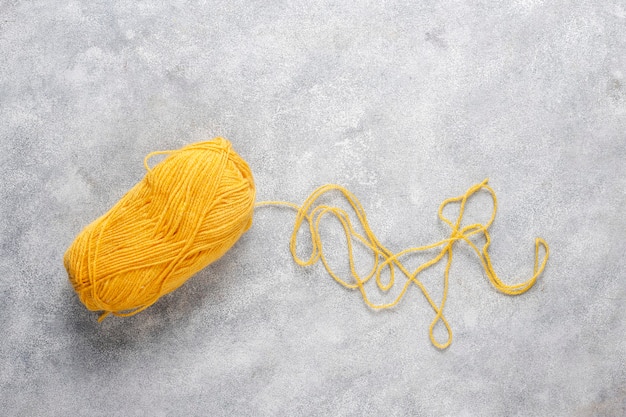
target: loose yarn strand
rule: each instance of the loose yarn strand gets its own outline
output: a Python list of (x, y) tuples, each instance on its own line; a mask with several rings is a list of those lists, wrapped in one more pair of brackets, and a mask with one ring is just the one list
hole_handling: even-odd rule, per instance
[[(302, 205), (281, 201), (264, 201), (256, 203), (255, 207), (272, 206), (281, 206), (291, 208), (297, 212), (290, 240), (290, 253), (297, 264), (303, 266), (311, 266), (320, 260), (329, 275), (340, 284), (349, 289), (358, 289), (366, 305), (373, 309), (388, 309), (394, 307), (403, 299), (412, 283), (417, 286), (435, 312), (435, 316), (429, 327), (429, 337), (433, 345), (440, 349), (445, 349), (451, 344), (453, 335), (451, 328), (444, 315), (444, 309), (449, 289), (449, 273), (453, 258), (453, 245), (458, 241), (465, 241), (476, 253), (490, 282), (497, 291), (510, 295), (519, 295), (529, 290), (544, 270), (549, 256), (549, 246), (543, 239), (537, 238), (535, 242), (535, 254), (533, 274), (529, 279), (520, 283), (510, 285), (503, 282), (495, 272), (488, 250), (491, 243), (491, 238), (488, 229), (494, 221), (497, 210), (497, 200), (495, 192), (488, 184), (487, 179), (470, 187), (463, 195), (446, 199), (438, 208), (438, 217), (451, 228), (449, 237), (428, 245), (413, 247), (394, 253), (380, 243), (367, 221), (365, 210), (359, 200), (350, 192), (340, 185), (330, 184), (319, 187), (309, 195)], [(324, 254), (320, 226), (323, 218), (328, 215), (334, 216), (341, 224), (346, 240), (351, 281), (340, 277), (330, 265)], [(490, 219), (485, 223), (477, 223), (462, 227), (462, 222), (468, 198), (482, 190), (487, 191), (492, 198), (493, 208)], [(443, 279), (443, 292), (440, 304), (436, 303), (417, 275), (439, 262), (447, 256)], [(395, 298), (389, 302), (377, 303), (370, 300), (365, 285), (373, 276), (379, 289), (387, 293), (395, 284), (396, 268), (406, 277), (406, 281)], [(332, 192), (337, 192), (346, 200), (353, 210), (364, 232), (364, 236), (355, 230), (348, 214), (344, 209), (317, 202), (321, 197)], [(373, 265), (367, 274), (361, 275), (356, 270), (352, 241), (356, 239), (372, 252)], [(423, 263), (411, 272), (399, 259), (412, 253), (428, 251), (436, 248), (442, 248), (433, 258)], [(311, 242), (311, 253), (307, 259), (301, 258), (297, 252), (298, 233), (306, 222)], [(453, 203), (460, 203), (459, 214), (454, 222), (443, 214), (444, 208)], [(435, 326), (440, 320), (446, 330), (448, 337), (442, 343), (436, 339), (434, 333)], [(469, 237), (481, 234), (486, 241), (481, 250)], [(382, 272), (388, 268), (389, 276), (387, 283), (382, 282)], [(539, 264), (540, 246), (545, 253), (542, 260)]]

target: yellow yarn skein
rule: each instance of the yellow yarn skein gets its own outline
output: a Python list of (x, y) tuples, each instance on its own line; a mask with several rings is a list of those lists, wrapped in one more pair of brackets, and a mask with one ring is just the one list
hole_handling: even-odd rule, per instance
[[(190, 277), (225, 254), (232, 246), (251, 226), (254, 208), (255, 188), (251, 171), (247, 164), (232, 148), (230, 143), (221, 137), (209, 141), (192, 144), (175, 151), (152, 152), (144, 159), (147, 175), (128, 192), (105, 214), (86, 227), (78, 236), (65, 253), (64, 262), (71, 282), (81, 301), (90, 311), (105, 311), (100, 320), (110, 313), (121, 316), (136, 314), (156, 302), (161, 296), (178, 288)], [(160, 154), (168, 155), (165, 159), (152, 168), (147, 164), (150, 157)]]
[[(488, 229), (494, 221), (498, 205), (495, 192), (486, 180), (469, 188), (463, 195), (445, 200), (439, 207), (438, 216), (450, 229), (450, 236), (434, 243), (406, 249), (395, 253), (381, 244), (369, 226), (364, 209), (358, 199), (344, 187), (332, 183), (319, 187), (300, 205), (282, 201), (266, 201), (255, 203), (255, 189), (252, 174), (247, 164), (232, 148), (230, 142), (219, 137), (212, 140), (188, 145), (179, 150), (153, 152), (144, 159), (147, 175), (104, 215), (85, 228), (77, 237), (65, 254), (64, 261), (70, 280), (80, 299), (89, 310), (104, 312), (99, 320), (110, 314), (125, 316), (136, 314), (153, 304), (163, 295), (176, 289), (197, 272), (224, 255), (251, 226), (255, 206), (288, 206), (297, 212), (290, 241), (290, 250), (295, 262), (302, 266), (309, 266), (321, 261), (328, 274), (344, 287), (359, 290), (365, 303), (372, 309), (388, 309), (398, 304), (412, 285), (417, 286), (436, 314), (428, 330), (431, 344), (443, 350), (452, 343), (452, 330), (444, 315), (449, 285), (449, 274), (455, 242), (465, 242), (476, 253), (490, 282), (497, 291), (510, 295), (519, 295), (529, 290), (545, 269), (550, 252), (548, 244), (541, 238), (535, 239), (535, 258), (532, 276), (523, 282), (507, 284), (496, 274), (489, 255), (491, 239)], [(347, 246), (350, 269), (349, 277), (341, 277), (329, 264), (323, 250), (320, 223), (325, 216), (335, 217), (342, 225)], [(492, 214), (487, 222), (463, 225), (466, 201), (479, 192), (487, 192), (493, 200)], [(419, 278), (420, 273), (445, 259), (443, 295), (439, 304), (435, 301)], [(400, 291), (388, 301), (374, 302), (369, 295), (365, 285), (373, 278), (379, 290), (384, 294), (394, 286), (397, 275), (405, 276)], [(343, 209), (320, 202), (320, 198), (331, 191), (337, 193), (349, 203), (364, 233), (356, 232), (350, 214)], [(373, 259), (372, 267), (366, 275), (357, 273), (352, 243), (358, 243), (369, 249)], [(399, 259), (413, 253), (435, 250), (434, 257), (411, 270)], [(308, 258), (301, 258), (297, 253), (298, 231), (308, 227), (312, 250)], [(460, 204), (456, 220), (448, 219), (442, 212), (449, 204)], [(445, 341), (435, 339), (434, 327), (441, 321), (448, 335)], [(161, 153), (168, 156), (153, 168), (147, 164), (150, 158)], [(481, 248), (470, 238), (475, 235), (482, 236), (484, 243)], [(381, 273), (388, 270), (388, 278), (383, 280)]]

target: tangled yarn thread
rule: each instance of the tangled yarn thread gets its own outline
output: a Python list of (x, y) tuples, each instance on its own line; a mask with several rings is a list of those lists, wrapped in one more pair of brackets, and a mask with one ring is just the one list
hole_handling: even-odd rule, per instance
[[(369, 226), (365, 211), (357, 198), (349, 191), (342, 186), (331, 184), (320, 187), (311, 194), (301, 206), (286, 202), (272, 201), (257, 203), (257, 206), (268, 205), (281, 205), (290, 207), (297, 211), (296, 219), (290, 242), (290, 250), (293, 258), (300, 266), (310, 266), (321, 260), (329, 275), (346, 288), (359, 290), (365, 303), (372, 309), (388, 309), (398, 304), (413, 283), (419, 288), (435, 312), (435, 316), (429, 327), (429, 336), (432, 344), (441, 349), (448, 347), (452, 341), (452, 330), (443, 313), (449, 286), (449, 272), (453, 257), (453, 245), (459, 241), (464, 241), (476, 252), (490, 282), (499, 292), (510, 295), (519, 295), (529, 290), (545, 268), (549, 255), (549, 247), (544, 239), (536, 238), (533, 275), (527, 281), (510, 285), (503, 282), (495, 272), (488, 251), (491, 241), (488, 229), (495, 219), (497, 208), (497, 200), (495, 192), (485, 181), (472, 186), (461, 196), (450, 198), (441, 203), (438, 212), (439, 218), (452, 229), (449, 237), (428, 245), (410, 248), (394, 253), (381, 244)], [(351, 279), (342, 278), (335, 272), (324, 254), (320, 229), (320, 223), (325, 216), (333, 216), (341, 223), (347, 244)], [(485, 224), (477, 223), (463, 226), (462, 222), (468, 199), (482, 190), (487, 191), (493, 200), (493, 210), (490, 218)], [(443, 283), (443, 294), (440, 304), (436, 303), (418, 277), (420, 273), (446, 258)], [(365, 284), (373, 278), (381, 291), (387, 292), (394, 287), (396, 280), (396, 270), (400, 271), (406, 279), (399, 293), (392, 301), (384, 303), (374, 303), (368, 295)], [(343, 208), (316, 203), (323, 195), (335, 191), (339, 192), (350, 205), (363, 229), (363, 233), (358, 233), (353, 226), (348, 213)], [(359, 274), (356, 269), (352, 246), (355, 241), (359, 242), (369, 249), (373, 258), (372, 266), (367, 274)], [(417, 252), (428, 251), (438, 249), (433, 258), (410, 271), (400, 260), (401, 257)], [(310, 256), (306, 259), (301, 258), (297, 253), (298, 232), (306, 222), (308, 227), (312, 250)], [(456, 220), (452, 221), (443, 214), (445, 207), (453, 203), (460, 203), (460, 209)], [(444, 342), (437, 341), (434, 335), (434, 328), (440, 320), (445, 327), (448, 337)], [(480, 249), (470, 238), (475, 235), (482, 235), (486, 241)], [(384, 282), (381, 273), (387, 269), (389, 278)], [(540, 247), (544, 252), (543, 259), (539, 263)]]
[[(449, 272), (453, 257), (453, 245), (463, 240), (475, 251), (492, 285), (500, 292), (511, 295), (522, 294), (531, 288), (545, 268), (549, 255), (549, 247), (543, 239), (536, 238), (533, 274), (528, 280), (517, 284), (505, 284), (495, 272), (488, 251), (491, 241), (488, 229), (495, 219), (497, 208), (496, 194), (486, 180), (469, 188), (465, 194), (445, 200), (439, 207), (438, 216), (451, 230), (449, 237), (428, 245), (410, 248), (394, 253), (380, 243), (368, 224), (365, 211), (357, 198), (345, 188), (332, 184), (324, 185), (313, 192), (301, 206), (285, 201), (267, 201), (255, 203), (255, 188), (251, 172), (247, 164), (232, 148), (231, 143), (221, 137), (209, 141), (192, 144), (175, 151), (153, 152), (144, 159), (147, 175), (104, 215), (85, 228), (77, 237), (65, 254), (64, 261), (71, 282), (80, 299), (89, 310), (103, 311), (100, 321), (109, 314), (127, 316), (135, 314), (150, 306), (162, 296), (176, 289), (197, 272), (224, 255), (251, 226), (255, 206), (288, 206), (297, 212), (290, 243), (290, 250), (295, 262), (302, 266), (310, 266), (321, 260), (329, 275), (344, 287), (359, 290), (365, 303), (373, 309), (388, 309), (398, 304), (411, 285), (417, 285), (436, 314), (428, 330), (432, 344), (443, 350), (452, 342), (452, 330), (443, 313), (449, 286)], [(334, 216), (341, 224), (346, 238), (351, 278), (341, 277), (332, 267), (324, 254), (319, 224), (327, 216)], [(468, 198), (481, 191), (488, 191), (493, 201), (492, 215), (486, 223), (462, 224)], [(436, 303), (418, 277), (420, 273), (446, 258), (441, 303)], [(394, 287), (398, 271), (405, 277), (404, 284), (392, 302), (374, 303), (368, 295), (365, 284), (373, 278), (381, 291), (386, 292)], [(346, 210), (317, 201), (328, 192), (338, 192), (351, 206), (363, 231), (357, 232)], [(352, 245), (356, 242), (368, 248), (373, 258), (372, 266), (367, 274), (358, 274)], [(435, 256), (411, 271), (399, 260), (406, 254), (435, 250)], [(297, 254), (298, 232), (307, 224), (312, 248), (309, 258), (303, 259)], [(452, 202), (460, 204), (458, 217), (453, 221), (444, 216), (443, 209)], [(440, 342), (434, 337), (434, 328), (439, 321), (444, 325), (448, 335), (446, 341)], [(161, 153), (168, 156), (151, 169), (148, 163), (150, 158)], [(470, 238), (475, 235), (482, 235), (486, 241), (480, 249)], [(384, 280), (383, 271), (389, 271)], [(543, 259), (539, 260), (542, 247)]]

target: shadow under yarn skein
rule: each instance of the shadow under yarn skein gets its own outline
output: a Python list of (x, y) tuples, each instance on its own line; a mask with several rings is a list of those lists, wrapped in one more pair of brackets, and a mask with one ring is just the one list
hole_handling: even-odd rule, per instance
[[(190, 277), (225, 254), (251, 226), (255, 199), (255, 186), (249, 166), (232, 148), (231, 143), (221, 137), (209, 141), (192, 144), (175, 151), (154, 152), (147, 156), (144, 163), (148, 172), (144, 178), (129, 191), (105, 214), (86, 227), (76, 238), (65, 254), (64, 261), (70, 280), (82, 303), (90, 310), (104, 312), (100, 320), (110, 313), (122, 316), (134, 314), (150, 306), (163, 295), (177, 289)], [(151, 169), (147, 163), (151, 156), (166, 153), (166, 158)]]

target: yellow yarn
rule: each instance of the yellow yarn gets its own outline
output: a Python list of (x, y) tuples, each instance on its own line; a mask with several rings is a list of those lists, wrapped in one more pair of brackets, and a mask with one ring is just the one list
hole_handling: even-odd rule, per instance
[[(280, 201), (257, 202), (257, 206), (277, 205), (290, 207), (297, 211), (296, 218), (290, 242), (290, 250), (293, 258), (300, 266), (309, 266), (321, 260), (329, 275), (344, 287), (359, 290), (365, 303), (372, 309), (388, 309), (398, 304), (413, 283), (419, 288), (436, 314), (429, 328), (429, 336), (432, 344), (441, 349), (448, 347), (452, 341), (452, 330), (443, 313), (447, 297), (449, 284), (449, 271), (453, 256), (452, 248), (455, 242), (463, 240), (475, 251), (492, 285), (500, 292), (511, 295), (522, 294), (531, 288), (545, 268), (549, 255), (549, 247), (543, 239), (537, 238), (535, 242), (535, 258), (533, 274), (528, 280), (517, 284), (508, 285), (501, 280), (494, 270), (488, 251), (492, 239), (487, 229), (494, 221), (497, 209), (497, 200), (495, 192), (485, 181), (472, 186), (461, 196), (450, 198), (441, 203), (438, 212), (439, 218), (451, 228), (450, 237), (428, 245), (409, 248), (395, 254), (380, 243), (368, 224), (365, 211), (357, 198), (345, 188), (338, 185), (331, 184), (320, 187), (307, 198), (302, 206)], [(338, 276), (329, 264), (324, 254), (319, 227), (322, 219), (327, 215), (332, 215), (341, 223), (346, 237), (351, 279), (346, 279)], [(466, 202), (473, 195), (482, 190), (488, 191), (493, 201), (492, 217), (485, 224), (477, 223), (465, 226), (462, 225)], [(444, 272), (442, 301), (437, 305), (417, 275), (445, 258), (447, 258)], [(396, 268), (407, 278), (400, 292), (392, 301), (385, 303), (375, 303), (371, 301), (364, 286), (373, 276), (379, 289), (385, 293), (395, 285)], [(324, 204), (315, 204), (323, 195), (336, 190), (343, 196), (352, 208), (364, 231), (364, 235), (358, 233), (353, 226), (348, 213), (341, 208)], [(373, 266), (367, 274), (361, 275), (356, 271), (353, 253), (353, 243), (355, 239), (370, 249), (373, 259)], [(400, 262), (400, 258), (411, 253), (430, 250), (440, 248), (433, 258), (411, 271)], [(307, 259), (300, 258), (296, 252), (298, 233), (305, 221), (308, 225), (313, 250)], [(459, 215), (454, 222), (443, 215), (444, 208), (451, 203), (460, 203)], [(434, 327), (440, 320), (445, 327), (448, 337), (444, 342), (437, 341), (434, 335)], [(477, 234), (482, 234), (486, 242), (480, 250), (469, 238)], [(385, 268), (389, 268), (389, 280), (383, 283), (381, 276)], [(545, 250), (543, 260), (539, 263), (540, 246)]]
[[(251, 171), (246, 163), (232, 148), (230, 143), (221, 137), (210, 141), (191, 144), (179, 150), (154, 152), (144, 159), (147, 175), (104, 215), (85, 228), (66, 251), (64, 261), (70, 280), (80, 299), (89, 310), (103, 311), (100, 321), (109, 314), (124, 316), (136, 314), (153, 304), (163, 295), (176, 289), (194, 274), (219, 258), (250, 228), (255, 206), (287, 206), (297, 211), (289, 248), (296, 263), (307, 267), (320, 260), (329, 274), (344, 287), (359, 290), (365, 303), (373, 309), (388, 309), (398, 304), (412, 284), (417, 285), (436, 314), (428, 330), (432, 344), (443, 350), (452, 342), (452, 330), (443, 313), (449, 286), (449, 273), (455, 242), (464, 241), (476, 252), (490, 282), (500, 292), (511, 295), (522, 294), (532, 287), (545, 268), (549, 255), (549, 247), (543, 239), (536, 238), (533, 275), (526, 281), (510, 285), (503, 282), (495, 273), (488, 251), (491, 241), (488, 229), (495, 219), (497, 208), (496, 194), (486, 180), (469, 188), (465, 194), (445, 200), (439, 207), (438, 216), (451, 230), (449, 237), (428, 245), (410, 248), (394, 253), (380, 243), (367, 222), (365, 211), (357, 198), (342, 186), (330, 184), (322, 186), (313, 192), (301, 206), (283, 201), (266, 201), (255, 204), (255, 189)], [(346, 237), (350, 269), (350, 279), (340, 277), (329, 264), (323, 250), (320, 229), (321, 220), (328, 215), (333, 216), (341, 223)], [(489, 193), (493, 201), (492, 215), (487, 222), (462, 226), (467, 199), (482, 190)], [(446, 262), (443, 280), (443, 295), (440, 303), (435, 302), (417, 275), (445, 258)], [(388, 292), (395, 285), (397, 270), (407, 278), (394, 300), (384, 303), (372, 302), (364, 285), (373, 278), (381, 291)], [(319, 199), (328, 192), (338, 192), (351, 206), (364, 232), (360, 234), (354, 228), (348, 212), (341, 208), (319, 203)], [(367, 274), (361, 275), (356, 271), (353, 247), (355, 240), (370, 249), (374, 264)], [(399, 260), (406, 254), (438, 249), (433, 258), (411, 271)], [(299, 230), (307, 222), (313, 250), (307, 259), (300, 258), (296, 251)], [(454, 222), (443, 215), (444, 208), (451, 203), (460, 203), (458, 216)], [(443, 343), (435, 340), (434, 327), (440, 320), (449, 336)], [(168, 156), (153, 168), (147, 164), (150, 158), (161, 153)], [(483, 235), (485, 243), (481, 249), (469, 238), (475, 235)], [(383, 283), (382, 272), (388, 269), (388, 279)], [(540, 247), (544, 250), (543, 259), (539, 263)]]
[[(144, 159), (147, 175), (104, 215), (85, 228), (77, 237), (64, 256), (64, 263), (73, 286), (84, 305), (91, 311), (105, 311), (100, 320), (110, 313), (121, 316), (132, 315), (148, 307), (163, 295), (176, 289), (194, 274), (222, 256), (252, 224), (255, 190), (252, 174), (246, 162), (234, 152), (229, 142), (220, 137), (210, 141), (193, 144), (176, 151), (153, 152)], [(168, 157), (151, 169), (148, 164), (150, 157), (165, 153)]]

